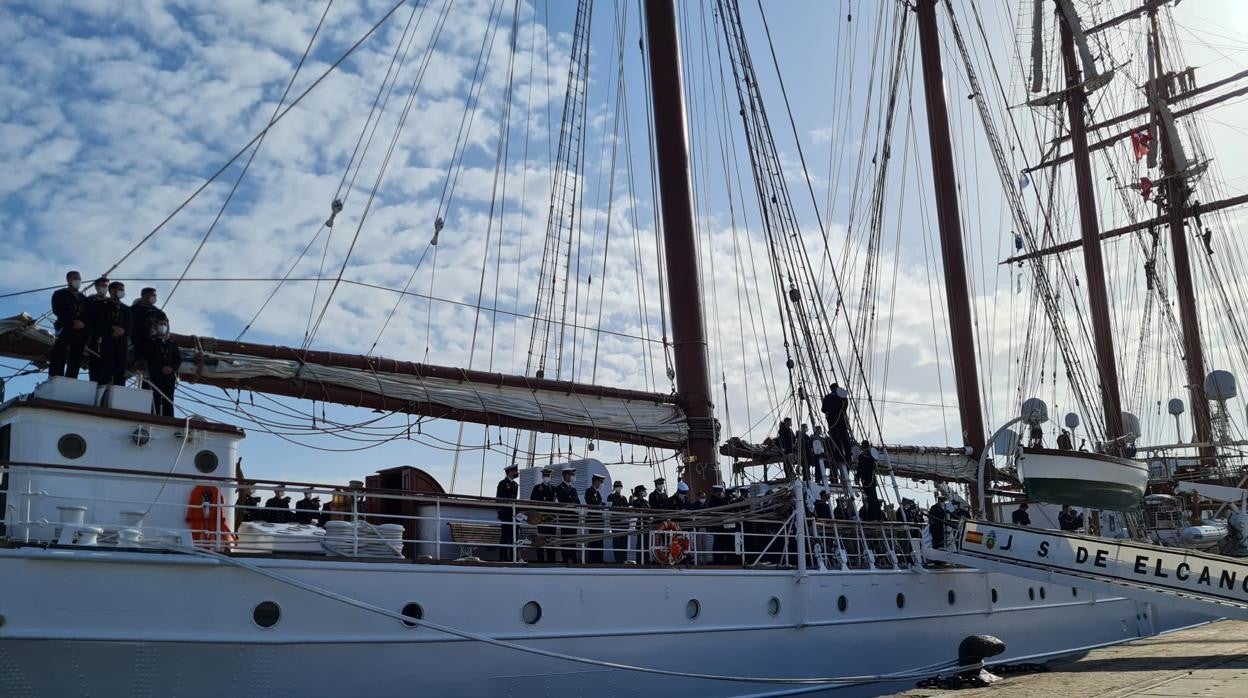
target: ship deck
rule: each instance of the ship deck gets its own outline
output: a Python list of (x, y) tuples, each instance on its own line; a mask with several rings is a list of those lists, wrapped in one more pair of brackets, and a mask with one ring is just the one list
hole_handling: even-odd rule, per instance
[(1010, 676), (986, 688), (966, 690), (916, 689), (896, 695), (908, 698), (934, 698), (955, 695), (959, 698), (1035, 698), (1059, 695), (1076, 696), (1097, 696), (1101, 698), (1201, 696), (1216, 697), (1242, 696), (1248, 679), (1248, 621), (1219, 621), (1118, 645), (1093, 650), (1079, 657), (1048, 662), (1048, 671)]

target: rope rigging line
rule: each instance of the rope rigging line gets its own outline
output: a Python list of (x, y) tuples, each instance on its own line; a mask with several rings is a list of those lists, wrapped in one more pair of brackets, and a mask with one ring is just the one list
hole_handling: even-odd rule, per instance
[(452, 0), (446, 0), (431, 35), (429, 44), (424, 54), (423, 59), (396, 125), (387, 150), (380, 164), (366, 203), (362, 211), (349, 247), (343, 259), (335, 280), (328, 293), (315, 322), (305, 337), (302, 348), (308, 349), (327, 313), (334, 296), (341, 284), (343, 275), (359, 240), (365, 224), (397, 146), (399, 138), (409, 116), (417, 94), (436, 50), (452, 6)]
[(314, 90), (381, 27), (407, 0), (399, 0), (379, 19), (350, 47), (270, 122), (268, 126), (254, 136), (195, 190), (167, 216), (142, 238), (116, 262), (100, 276), (109, 276), (134, 253), (158, 233), (202, 192), (217, 179), (309, 94)]
[(265, 127), (256, 143), (214, 217), (185, 266), (178, 280), (165, 296), (165, 306), (168, 307), (181, 284), (181, 277), (186, 276), (216, 228), (263, 145), (269, 130), (273, 125), (303, 66), (314, 45), (326, 18), (333, 4), (333, 0), (328, 0), (324, 10), (302, 54)]

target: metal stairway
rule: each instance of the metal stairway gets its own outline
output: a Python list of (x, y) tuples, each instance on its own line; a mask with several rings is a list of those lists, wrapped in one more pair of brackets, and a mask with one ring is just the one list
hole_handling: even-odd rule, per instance
[(947, 549), (924, 548), (925, 558), (1038, 581), (1064, 585), (1124, 597), (1143, 602), (1182, 608), (1215, 617), (1248, 619), (1248, 559), (1234, 558), (1185, 549), (1155, 546), (1127, 540), (1110, 539), (1069, 532), (1030, 528), (968, 519), (963, 522)]

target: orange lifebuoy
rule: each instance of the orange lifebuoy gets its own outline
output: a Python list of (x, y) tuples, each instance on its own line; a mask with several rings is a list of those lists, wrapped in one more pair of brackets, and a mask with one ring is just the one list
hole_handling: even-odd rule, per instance
[(192, 489), (189, 499), (186, 520), (191, 530), (194, 541), (198, 543), (219, 543), (236, 541), (237, 537), (231, 532), (221, 500), (220, 492), (216, 487), (201, 485)]
[(655, 560), (662, 564), (676, 565), (683, 560), (689, 549), (689, 539), (681, 533), (681, 529), (676, 522), (668, 520), (661, 523), (656, 530), (655, 544), (652, 549), (652, 554)]

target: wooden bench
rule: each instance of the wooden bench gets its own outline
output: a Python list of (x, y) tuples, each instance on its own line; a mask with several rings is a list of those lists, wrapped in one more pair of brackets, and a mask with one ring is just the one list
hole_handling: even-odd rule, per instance
[(451, 532), (452, 542), (459, 544), (461, 548), (461, 556), (466, 557), (474, 554), (476, 546), (485, 546), (492, 552), (497, 554), (501, 535), (501, 526), (496, 523), (458, 522), (448, 522)]

